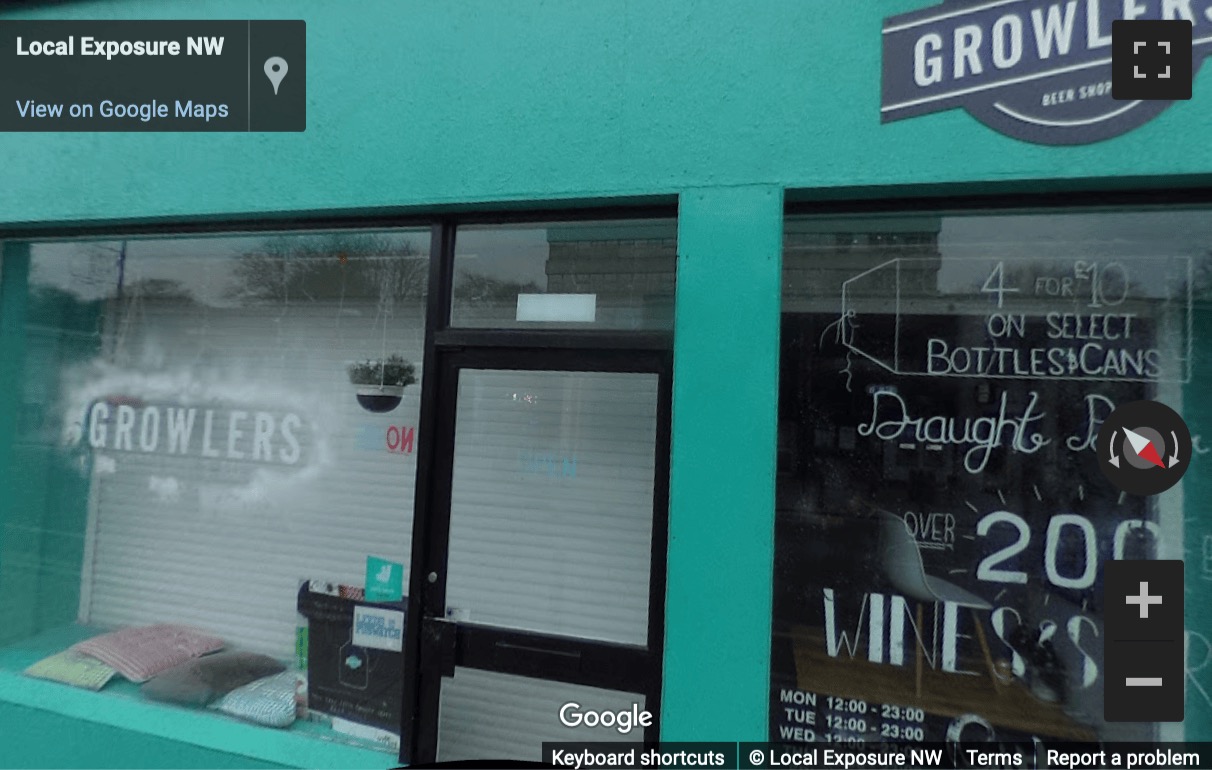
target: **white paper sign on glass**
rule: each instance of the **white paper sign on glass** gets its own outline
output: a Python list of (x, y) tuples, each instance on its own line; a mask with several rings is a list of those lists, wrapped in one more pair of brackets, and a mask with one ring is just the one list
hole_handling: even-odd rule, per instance
[(597, 294), (519, 294), (517, 298), (516, 321), (556, 322), (578, 322), (591, 323), (596, 320)]

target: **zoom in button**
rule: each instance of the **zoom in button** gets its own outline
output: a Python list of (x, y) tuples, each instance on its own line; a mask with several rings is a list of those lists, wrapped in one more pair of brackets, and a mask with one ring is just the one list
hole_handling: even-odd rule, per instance
[(1184, 573), (1182, 560), (1117, 560), (1106, 563), (1104, 578), (1105, 666), (1104, 719), (1109, 722), (1181, 722), (1184, 718)]

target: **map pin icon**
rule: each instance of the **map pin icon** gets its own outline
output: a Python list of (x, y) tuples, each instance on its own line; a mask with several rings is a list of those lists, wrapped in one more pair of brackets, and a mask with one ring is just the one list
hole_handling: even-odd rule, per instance
[(274, 56), (266, 60), (264, 66), (264, 71), (274, 88), (275, 95), (277, 95), (280, 84), (288, 72), (288, 64), (283, 58)]

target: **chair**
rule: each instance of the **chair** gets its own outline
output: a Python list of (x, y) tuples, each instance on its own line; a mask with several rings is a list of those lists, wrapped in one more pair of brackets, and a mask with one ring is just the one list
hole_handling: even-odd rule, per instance
[[(976, 613), (993, 609), (992, 605), (983, 599), (947, 581), (926, 574), (920, 551), (915, 539), (901, 518), (886, 511), (879, 511), (880, 529), (880, 555), (883, 572), (898, 592), (916, 602), (917, 628), (922, 629), (924, 622), (924, 603), (950, 602), (971, 610), (975, 623), (976, 634), (995, 692), (1001, 689), (981, 619)], [(922, 691), (922, 643), (916, 643), (915, 694), (920, 698)]]

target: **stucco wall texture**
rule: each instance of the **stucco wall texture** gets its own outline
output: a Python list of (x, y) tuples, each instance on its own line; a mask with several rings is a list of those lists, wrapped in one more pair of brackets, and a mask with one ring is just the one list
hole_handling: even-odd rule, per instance
[[(1177, 104), (1151, 123), (1118, 139), (1082, 147), (1044, 147), (1007, 139), (957, 110), (881, 126), (879, 118), (881, 20), (926, 5), (922, 0), (695, 0), (523, 0), (505, 5), (487, 0), (366, 0), (352, 5), (311, 0), (200, 0), (189, 4), (188, 17), (217, 19), (302, 18), (308, 22), (308, 129), (302, 134), (7, 134), (0, 137), (0, 223), (95, 220), (336, 209), (349, 210), (534, 199), (554, 200), (674, 193), (686, 188), (754, 184), (820, 190), (946, 183), (1182, 176), (1166, 184), (1194, 183), (1212, 172), (1212, 146), (1199, 140), (1212, 118), (1212, 77), (1196, 77), (1193, 101)], [(181, 5), (160, 0), (56, 3), (0, 11), (0, 18), (182, 18)]]

